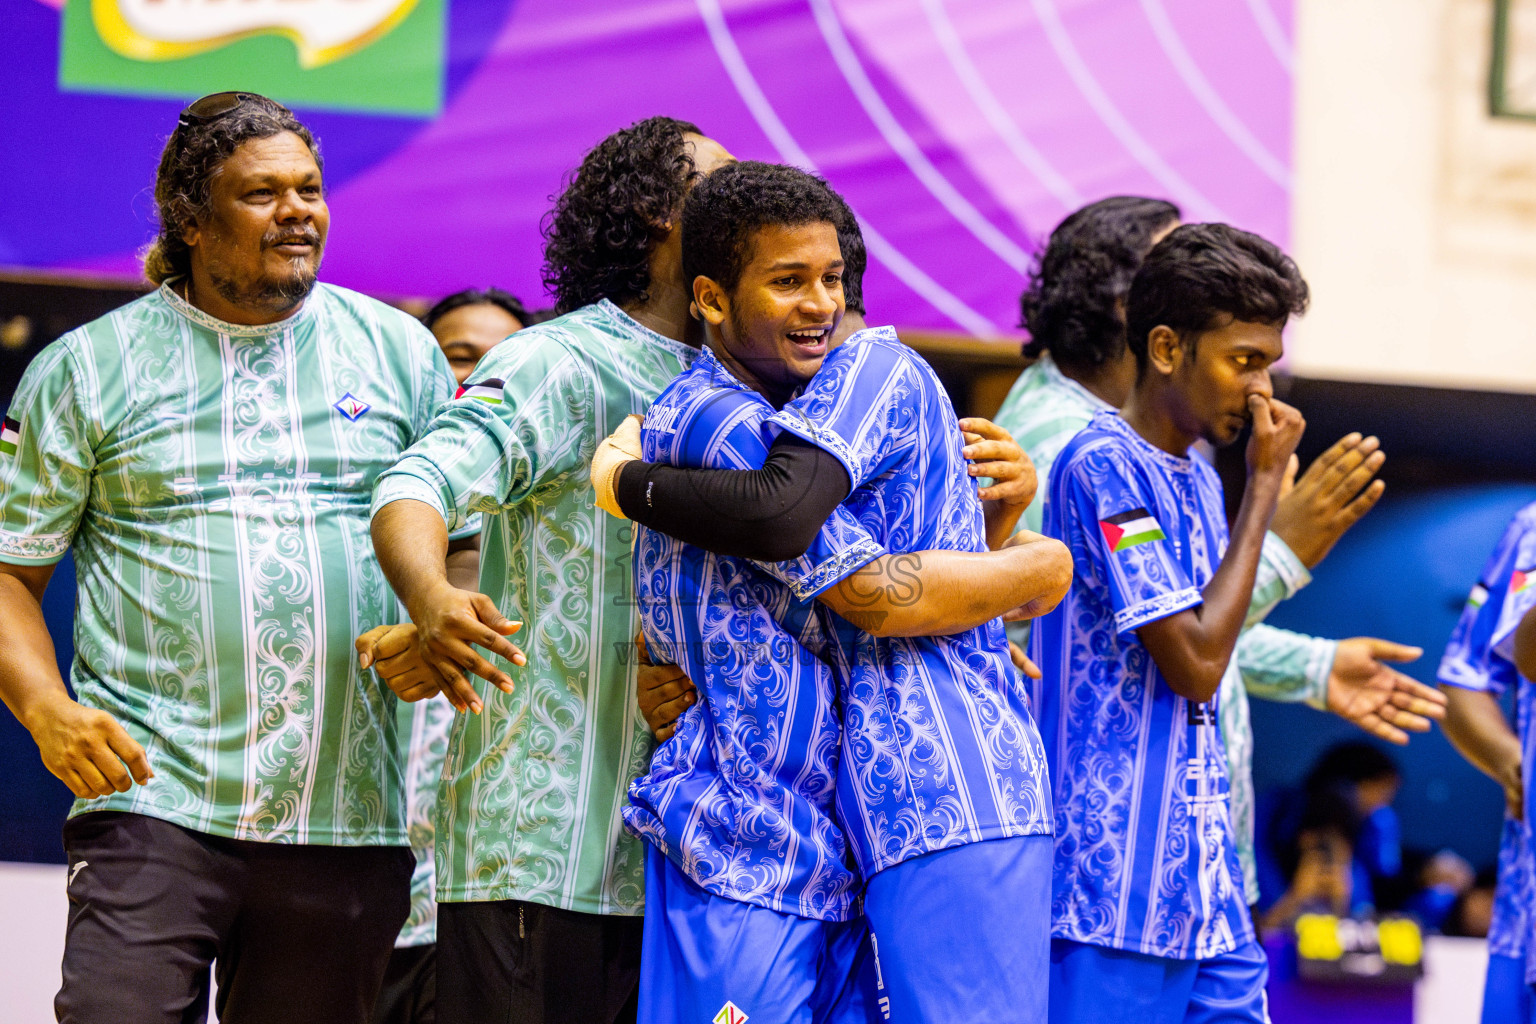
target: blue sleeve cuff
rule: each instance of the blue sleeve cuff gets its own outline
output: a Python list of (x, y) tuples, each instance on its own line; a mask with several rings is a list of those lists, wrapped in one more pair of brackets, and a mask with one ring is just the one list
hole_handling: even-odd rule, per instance
[(1116, 612), (1115, 619), (1116, 631), (1121, 634), (1130, 633), (1144, 625), (1201, 604), (1203, 599), (1199, 589), (1190, 587), (1185, 589), (1163, 594)]

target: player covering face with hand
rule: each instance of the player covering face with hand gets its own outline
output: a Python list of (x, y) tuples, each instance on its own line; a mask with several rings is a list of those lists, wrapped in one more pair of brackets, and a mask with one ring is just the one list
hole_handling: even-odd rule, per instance
[[(1102, 411), (1066, 445), (1051, 471), (1044, 529), (1072, 549), (1076, 577), (1062, 606), (1036, 624), (1031, 651), (1042, 672), (1037, 705), (1048, 741), (1056, 816), (1050, 997), (1052, 1022), (1266, 1021), (1267, 962), (1251, 928), (1230, 818), (1228, 772), (1215, 702), (1249, 606), (1261, 549), (1303, 421), (1297, 411), (1273, 398), (1269, 368), (1282, 354), (1281, 332), (1289, 316), (1305, 310), (1308, 289), (1292, 262), (1268, 242), (1222, 224), (1179, 227), (1152, 249), (1130, 287), (1127, 341), (1137, 360), (1137, 382), (1121, 413)], [(1211, 466), (1189, 451), (1197, 440), (1228, 446), (1252, 423), (1248, 483), (1229, 538), (1219, 479)]]

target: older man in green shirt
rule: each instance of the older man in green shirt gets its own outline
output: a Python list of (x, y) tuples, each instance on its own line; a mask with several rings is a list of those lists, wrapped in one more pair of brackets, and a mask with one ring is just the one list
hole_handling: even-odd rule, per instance
[[(221, 1021), (366, 1024), (395, 938), (406, 916), (412, 863), (404, 823), (395, 697), (353, 659), (353, 637), (400, 612), (369, 546), (368, 509), (375, 479), (420, 435), (453, 388), (447, 362), (417, 321), (375, 300), (314, 281), (329, 226), (317, 142), (284, 106), (250, 93), (219, 93), (189, 105), (166, 144), (154, 191), (161, 229), (144, 268), (157, 290), (61, 338), (32, 361), (7, 415), (17, 439), (0, 450), (0, 605), (4, 610), (0, 694), (37, 741), (44, 762), (78, 797), (64, 830), (70, 908), (57, 1013), (64, 1022), (179, 1024), (206, 1018), (211, 965)], [(59, 675), (39, 604), (51, 573), (66, 551), (73, 551), (79, 587), (71, 697)]]
[[(695, 179), (732, 158), (693, 124), (653, 117), (608, 137), (589, 154), (556, 206), (546, 247), (546, 278), (564, 315), (525, 330), (487, 355), (423, 438), (380, 481), (374, 499), (373, 539), (384, 569), (420, 631), (420, 647), (441, 678), (405, 681), (395, 689), (410, 698), (442, 689), (456, 705), (478, 714), (455, 720), (445, 764), (438, 813), (438, 1006), (445, 1020), (608, 1021), (634, 1018), (643, 894), (643, 850), (619, 816), (630, 783), (647, 765), (653, 741), (636, 704), (636, 612), (631, 594), (628, 527), (595, 509), (587, 473), (592, 451), (627, 415), (641, 412), (695, 358), (700, 340), (681, 273), (679, 219), (682, 199)], [(479, 594), (457, 589), (444, 576), (441, 557), (449, 531), (475, 512), (485, 513)], [(505, 638), (514, 628), (501, 611), (525, 623), (525, 655)], [(481, 697), (467, 678), (476, 674), (496, 685)], [(521, 667), (514, 684), (507, 663)]]
[[(1384, 460), (1375, 438), (1344, 437), (1316, 461), (1281, 501), (1262, 551), (1247, 622), (1235, 652), (1243, 686), (1231, 685), (1227, 674), (1219, 703), (1230, 774), (1233, 825), (1250, 905), (1259, 899), (1254, 852), (1253, 740), (1247, 694), (1334, 711), (1384, 740), (1406, 744), (1408, 731), (1427, 731), (1430, 718), (1443, 718), (1444, 696), (1392, 669), (1384, 662), (1414, 660), (1420, 650), (1366, 636), (1337, 642), (1278, 629), (1261, 622), (1274, 606), (1311, 582), (1310, 573), (1344, 532), (1377, 502), (1385, 485), (1372, 479)], [(1124, 341), (1124, 302), (1137, 268), (1153, 244), (1179, 224), (1179, 208), (1161, 200), (1123, 196), (1098, 201), (1073, 213), (1054, 230), (1020, 302), (1031, 337), (1024, 354), (1037, 358), (1019, 377), (994, 418), (1031, 457), (1043, 484), (1064, 445), (1100, 410), (1119, 408), (1135, 383), (1135, 362)], [(1048, 488), (1042, 486), (1019, 527), (1039, 531)], [(1014, 642), (1025, 645), (1028, 623), (1011, 627)]]

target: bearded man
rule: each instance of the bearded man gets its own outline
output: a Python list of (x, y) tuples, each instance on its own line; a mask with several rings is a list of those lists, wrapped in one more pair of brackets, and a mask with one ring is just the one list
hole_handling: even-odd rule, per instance
[[(366, 1022), (407, 907), (413, 860), (405, 834), (395, 696), (356, 664), (353, 637), (396, 618), (399, 608), (370, 550), (367, 513), (374, 481), (423, 431), (454, 381), (431, 335), (413, 319), (374, 300), (315, 281), (329, 224), (317, 141), (286, 107), (253, 93), (219, 93), (186, 107), (165, 146), (154, 187), (161, 232), (145, 256), (145, 274), (159, 289), (65, 336), (37, 356), (19, 386), (0, 453), (0, 599), (8, 625), (0, 645), (0, 695), (35, 738), (44, 762), (78, 797), (64, 830), (70, 906), (57, 1019), (102, 1024), (204, 1021), (213, 969), (221, 1021)], [(70, 694), (58, 672), (39, 604), (55, 564), (72, 549), (80, 588)]]

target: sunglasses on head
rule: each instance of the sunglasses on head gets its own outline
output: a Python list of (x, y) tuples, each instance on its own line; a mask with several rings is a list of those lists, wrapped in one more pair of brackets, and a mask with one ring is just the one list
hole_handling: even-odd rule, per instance
[(220, 119), (238, 108), (244, 103), (263, 98), (256, 94), (239, 91), (225, 91), (201, 97), (186, 107), (178, 117), (178, 127), (187, 126), (200, 126)]

